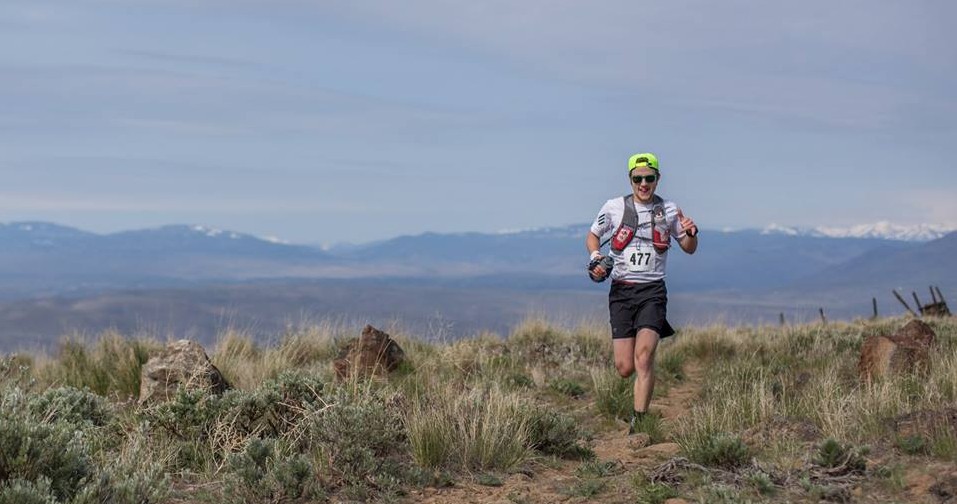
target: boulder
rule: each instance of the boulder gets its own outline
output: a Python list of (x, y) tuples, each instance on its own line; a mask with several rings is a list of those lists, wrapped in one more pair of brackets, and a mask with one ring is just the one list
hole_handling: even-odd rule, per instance
[(918, 348), (928, 350), (936, 343), (936, 334), (926, 323), (918, 319), (913, 319), (906, 324), (896, 333), (891, 338), (895, 343), (912, 348)]
[(231, 387), (217, 368), (211, 363), (203, 347), (197, 343), (189, 340), (179, 340), (171, 343), (159, 354), (151, 358), (142, 366), (139, 403), (163, 402), (172, 398), (181, 386), (193, 389), (204, 389), (218, 395)]
[(862, 346), (860, 359), (858, 365), (859, 376), (864, 380), (868, 380), (884, 376), (890, 373), (918, 372), (926, 368), (929, 363), (933, 350), (936, 345), (936, 334), (927, 324), (920, 320), (915, 319), (910, 321), (893, 335), (887, 336), (872, 335), (866, 338)]
[(340, 351), (338, 356), (333, 363), (336, 374), (339, 379), (343, 379), (355, 373), (361, 376), (372, 374), (384, 374), (394, 371), (405, 359), (404, 351), (388, 334), (367, 324), (359, 337), (348, 342)]

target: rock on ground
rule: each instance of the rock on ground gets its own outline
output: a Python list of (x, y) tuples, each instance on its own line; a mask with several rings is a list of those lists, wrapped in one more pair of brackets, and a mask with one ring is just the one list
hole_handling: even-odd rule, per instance
[(885, 376), (891, 373), (916, 372), (926, 368), (936, 345), (936, 334), (927, 324), (920, 320), (915, 319), (910, 321), (893, 335), (889, 336), (883, 336), (873, 335), (866, 338), (862, 346), (858, 369), (861, 379), (868, 380)]
[(334, 360), (333, 365), (338, 378), (343, 379), (355, 373), (361, 376), (372, 374), (382, 374), (394, 371), (405, 359), (404, 351), (388, 334), (367, 324), (359, 337), (346, 344), (340, 352), (338, 358)]
[(197, 343), (189, 340), (178, 340), (167, 345), (162, 353), (149, 359), (141, 370), (141, 378), (139, 404), (168, 401), (182, 385), (192, 389), (205, 389), (218, 395), (231, 387), (217, 368), (211, 363), (203, 347)]

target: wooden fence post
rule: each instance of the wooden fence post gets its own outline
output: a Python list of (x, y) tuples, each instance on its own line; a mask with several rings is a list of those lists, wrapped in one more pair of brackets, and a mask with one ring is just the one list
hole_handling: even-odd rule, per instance
[(901, 295), (896, 290), (892, 289), (892, 292), (894, 295), (898, 300), (905, 308), (909, 313), (918, 318), (918, 314), (913, 311), (906, 302)]

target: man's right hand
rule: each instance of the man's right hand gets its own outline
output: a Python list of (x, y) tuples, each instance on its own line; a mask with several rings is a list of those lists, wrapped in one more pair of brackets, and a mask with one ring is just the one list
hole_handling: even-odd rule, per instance
[(589, 263), (588, 272), (591, 279), (596, 282), (602, 282), (607, 278), (613, 263), (610, 258), (599, 255), (596, 255), (594, 259)]

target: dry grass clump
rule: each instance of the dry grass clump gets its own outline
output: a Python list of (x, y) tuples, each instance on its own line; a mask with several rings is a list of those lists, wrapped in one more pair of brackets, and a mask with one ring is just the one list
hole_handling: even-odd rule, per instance
[(405, 419), (414, 460), (425, 467), (451, 467), (463, 469), (492, 469), (507, 470), (529, 457), (531, 447), (529, 441), (530, 418), (523, 406), (523, 399), (516, 394), (511, 394), (496, 388), (484, 390), (454, 388), (428, 395), (428, 401), (416, 400)]
[[(858, 444), (884, 444), (894, 437), (891, 420), (914, 411), (935, 411), (954, 407), (957, 366), (957, 323), (945, 320), (932, 322), (940, 341), (940, 348), (926, 375), (899, 375), (872, 382), (861, 381), (855, 371), (864, 334), (890, 333), (903, 323), (899, 319), (874, 324), (856, 323), (791, 327), (772, 327), (711, 331), (701, 334), (701, 342), (685, 340), (678, 344), (690, 354), (712, 359), (701, 400), (677, 424), (674, 435), (691, 459), (707, 460), (709, 447), (714, 447), (716, 438), (740, 435), (749, 429), (785, 420), (790, 423), (810, 422), (826, 437)], [(791, 450), (805, 450), (801, 444), (791, 444)], [(790, 455), (796, 458), (804, 454), (795, 452)], [(781, 454), (767, 454), (773, 458)]]
[(33, 366), (33, 374), (41, 385), (56, 385), (88, 389), (103, 396), (112, 395), (122, 398), (135, 397), (139, 394), (141, 368), (148, 359), (150, 354), (161, 348), (161, 344), (153, 338), (129, 339), (117, 332), (110, 330), (101, 335), (94, 343), (76, 335), (62, 338), (53, 357), (39, 356)]
[(237, 329), (229, 329), (219, 334), (210, 357), (231, 384), (241, 388), (250, 388), (268, 379), (274, 378), (284, 371), (292, 368), (299, 369), (315, 369), (320, 372), (327, 372), (327, 365), (338, 353), (338, 342), (349, 335), (348, 327), (327, 322), (309, 326), (291, 326), (273, 345), (259, 346), (250, 334)]
[(523, 357), (547, 368), (561, 367), (566, 365), (606, 363), (612, 354), (608, 339), (608, 328), (599, 328), (593, 325), (582, 325), (572, 330), (561, 328), (542, 319), (531, 318), (524, 321), (515, 328), (507, 340), (508, 347)]

